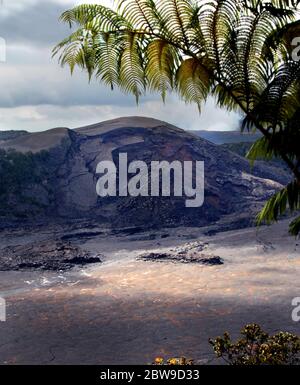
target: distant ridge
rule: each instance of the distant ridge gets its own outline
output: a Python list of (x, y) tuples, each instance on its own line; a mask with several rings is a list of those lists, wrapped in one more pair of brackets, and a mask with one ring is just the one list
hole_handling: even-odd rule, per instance
[(250, 133), (246, 132), (242, 133), (239, 131), (219, 131), (198, 130), (194, 131), (188, 131), (194, 134), (211, 142), (218, 145), (222, 144), (235, 143), (239, 143), (254, 142), (261, 137), (261, 133)]
[(22, 136), (29, 134), (27, 131), (21, 130), (8, 130), (6, 131), (0, 131), (0, 142), (3, 141), (5, 141), (17, 138), (17, 137)]
[[(43, 150), (49, 150), (49, 149), (59, 145), (63, 139), (68, 137), (70, 129), (66, 128), (62, 128), (58, 127), (60, 128), (55, 128), (41, 132), (27, 133), (24, 135), (18, 135), (6, 141), (0, 142), (0, 147), (4, 149), (9, 149), (11, 148), (15, 150), (23, 153), (30, 152), (35, 153), (39, 152)], [(17, 130), (13, 132), (18, 132)]]
[[(130, 127), (135, 128), (141, 127), (148, 128), (153, 128), (165, 125), (178, 129), (177, 127), (164, 121), (148, 117), (132, 116), (128, 116), (109, 120), (73, 129), (72, 131), (91, 136), (105, 133), (114, 129)], [(254, 142), (261, 137), (260, 133), (250, 133), (246, 132), (242, 133), (239, 131), (219, 131), (197, 130), (187, 130), (187, 132), (207, 140), (215, 144), (248, 143)], [(55, 128), (36, 133), (31, 133), (24, 130), (14, 130), (0, 131), (0, 142), (13, 140), (25, 135), (33, 135), (37, 134), (48, 133), (47, 135), (51, 135), (61, 129), (59, 128)], [(13, 141), (10, 145), (14, 145)], [(4, 145), (7, 147), (8, 143)]]

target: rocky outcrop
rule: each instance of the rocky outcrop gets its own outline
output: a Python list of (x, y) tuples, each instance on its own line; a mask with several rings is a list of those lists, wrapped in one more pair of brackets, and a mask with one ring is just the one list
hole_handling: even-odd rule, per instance
[(188, 243), (182, 246), (163, 252), (156, 252), (146, 253), (139, 256), (138, 260), (157, 262), (163, 262), (186, 263), (194, 263), (206, 265), (221, 265), (225, 262), (218, 256), (213, 255), (207, 252), (203, 252), (207, 249), (207, 244), (197, 241), (196, 242)]
[(45, 270), (67, 270), (77, 265), (83, 266), (89, 264), (100, 263), (101, 261), (102, 255), (94, 255), (89, 252), (84, 250), (78, 246), (74, 246), (67, 242), (55, 241), (48, 240), (40, 243), (32, 243), (24, 245), (10, 246), (0, 250), (0, 271), (13, 270), (30, 270), (34, 269)]

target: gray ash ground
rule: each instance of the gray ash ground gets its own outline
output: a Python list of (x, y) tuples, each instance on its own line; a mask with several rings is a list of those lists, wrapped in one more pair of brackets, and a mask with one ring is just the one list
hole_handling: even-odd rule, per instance
[[(300, 241), (288, 235), (289, 220), (285, 220), (271, 227), (253, 228), (222, 232), (210, 236), (204, 235), (209, 229), (189, 228), (167, 229), (145, 233), (109, 234), (99, 228), (63, 229), (58, 226), (37, 231), (23, 230), (0, 232), (0, 243), (1, 247), (47, 242), (51, 238), (61, 239), (65, 234), (72, 235), (72, 243), (93, 255), (103, 254), (103, 262), (60, 272), (35, 269), (16, 271), (0, 271), (0, 296), (6, 299), (7, 321), (0, 323), (0, 364), (92, 364), (97, 365), (144, 364), (151, 363), (155, 357), (162, 356), (166, 358), (185, 356), (198, 362), (213, 363), (214, 355), (207, 339), (216, 337), (228, 331), (234, 339), (238, 338), (241, 328), (248, 323), (259, 323), (267, 332), (272, 333), (282, 330), (300, 334), (300, 323), (292, 320), (292, 299), (300, 296)], [(175, 263), (167, 260), (163, 263), (151, 263), (138, 259), (141, 255), (150, 253), (161, 254), (184, 253), (192, 248), (196, 253), (218, 256), (224, 261), (223, 265), (205, 265), (198, 263)]]

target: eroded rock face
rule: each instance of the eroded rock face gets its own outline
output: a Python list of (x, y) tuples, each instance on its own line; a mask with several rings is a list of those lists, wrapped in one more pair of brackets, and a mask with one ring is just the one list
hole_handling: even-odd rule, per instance
[[(263, 202), (287, 182), (288, 176), (258, 163), (253, 170), (245, 159), (214, 144), (164, 122), (152, 119), (130, 117), (115, 120), (73, 130), (62, 128), (37, 134), (30, 134), (5, 142), (5, 147), (0, 147), (6, 151), (13, 148), (25, 155), (32, 151), (34, 157), (38, 157), (41, 149), (46, 155), (40, 159), (34, 158), (32, 173), (37, 173), (36, 178), (24, 177), (19, 188), (14, 190), (9, 188), (1, 198), (0, 211), (0, 227), (13, 222), (17, 225), (23, 222), (38, 223), (91, 219), (103, 225), (117, 228), (140, 226), (151, 228), (181, 226), (203, 226), (213, 223), (226, 216), (234, 215), (237, 223), (250, 224)], [(152, 161), (205, 161), (205, 204), (198, 208), (185, 208), (186, 197), (125, 197), (99, 198), (96, 193), (96, 185), (98, 178), (96, 172), (97, 164), (104, 160), (113, 160), (117, 164), (120, 153), (128, 153), (128, 161), (141, 160), (148, 164)], [(248, 213), (248, 220), (239, 221), (239, 214)]]
[(24, 245), (10, 246), (0, 250), (0, 271), (13, 270), (30, 270), (34, 269), (47, 270), (67, 270), (77, 265), (83, 266), (88, 264), (99, 263), (101, 262), (102, 255), (93, 255), (89, 252), (84, 250), (78, 246), (74, 246), (67, 242), (55, 241), (51, 240), (39, 243), (33, 243)]

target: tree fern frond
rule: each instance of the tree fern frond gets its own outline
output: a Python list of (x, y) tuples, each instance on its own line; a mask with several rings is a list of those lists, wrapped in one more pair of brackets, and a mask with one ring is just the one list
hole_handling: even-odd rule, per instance
[(79, 29), (72, 34), (66, 39), (61, 42), (58, 46), (56, 46), (52, 54), (55, 55), (63, 49), (63, 50), (59, 57), (59, 61), (62, 66), (68, 65), (70, 68), (72, 74), (76, 65), (77, 66), (88, 71), (89, 75), (93, 72), (94, 66), (94, 54), (93, 37), (90, 31), (87, 31), (83, 29)]
[(289, 227), (289, 231), (291, 235), (298, 236), (300, 232), (300, 217), (297, 218), (293, 221), (291, 223)]
[(156, 27), (157, 20), (153, 11), (157, 9), (154, 0), (118, 0), (118, 9), (121, 15), (133, 25), (136, 29), (145, 30), (143, 31), (153, 32)]
[(122, 51), (120, 55), (119, 68), (119, 76), (118, 83), (119, 87), (127, 93), (135, 94), (136, 99), (137, 104), (140, 97), (145, 91), (146, 84), (145, 80), (143, 64), (142, 55), (142, 48), (140, 44), (139, 37), (136, 33), (130, 31), (125, 33), (123, 41), (123, 47)]
[(176, 76), (176, 84), (178, 91), (182, 97), (186, 102), (193, 102), (197, 104), (199, 109), (202, 101), (206, 100), (208, 93), (209, 95), (211, 84), (211, 78), (209, 73), (199, 60), (191, 58), (183, 61), (178, 69)]
[(178, 59), (176, 50), (163, 40), (157, 39), (149, 43), (146, 49), (146, 53), (147, 61), (145, 73), (148, 83), (149, 89), (153, 91), (157, 91), (161, 94), (163, 101), (165, 101), (166, 93), (172, 90), (174, 85), (174, 78), (175, 70), (178, 65)]
[(287, 9), (292, 8), (292, 9), (297, 8), (297, 7), (300, 3), (300, 1), (298, 0), (272, 0), (271, 3), (275, 6), (279, 8)]
[(265, 137), (261, 137), (263, 138), (258, 139), (251, 147), (247, 154), (246, 153), (246, 158), (250, 160), (252, 165), (257, 159), (264, 159), (269, 160), (273, 158), (274, 156), (274, 150), (271, 146), (267, 138)]
[(173, 41), (177, 41), (184, 49), (188, 49), (190, 45), (190, 28), (192, 20), (194, 13), (193, 1), (189, 0), (170, 0), (163, 2), (157, 1), (157, 8), (160, 14), (164, 24), (167, 35), (169, 38), (171, 37)]
[(269, 82), (264, 91), (261, 93), (259, 101), (252, 112), (260, 122), (264, 122), (273, 127), (274, 131), (275, 131), (279, 122), (285, 123), (293, 116), (300, 106), (300, 101), (298, 92), (300, 84), (300, 62), (289, 61), (281, 65), (276, 72), (273, 80)]
[(72, 27), (74, 23), (80, 26), (84, 26), (91, 23), (100, 31), (105, 31), (114, 30), (122, 28), (127, 28), (130, 26), (127, 20), (119, 14), (111, 9), (101, 5), (95, 4), (83, 4), (66, 11), (61, 15), (60, 20), (63, 22), (68, 23)]
[(279, 216), (283, 215), (286, 211), (289, 206), (291, 212), (300, 209), (300, 187), (297, 181), (293, 181), (285, 188), (273, 195), (273, 196), (266, 204), (257, 217), (257, 224), (259, 225), (265, 222), (269, 224), (273, 222), (278, 220)]
[(111, 87), (111, 89), (118, 85), (119, 81), (119, 73), (118, 69), (120, 58), (122, 52), (123, 46), (123, 40), (116, 35), (107, 33), (102, 33), (100, 39), (96, 43), (95, 56), (96, 77)]

